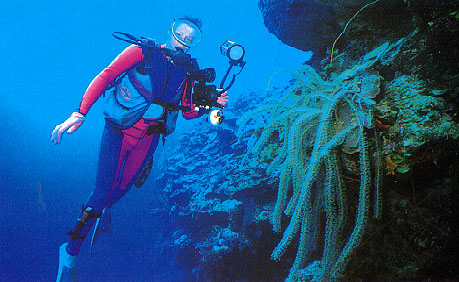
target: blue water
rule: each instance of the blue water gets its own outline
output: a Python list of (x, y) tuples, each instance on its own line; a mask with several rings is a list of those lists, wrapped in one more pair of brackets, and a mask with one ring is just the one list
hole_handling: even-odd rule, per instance
[[(230, 93), (233, 97), (264, 89), (271, 74), (280, 68), (293, 67), (302, 63), (309, 55), (284, 45), (266, 30), (255, 1), (238, 0), (228, 1), (182, 1), (30, 1), (18, 0), (0, 2), (0, 56), (1, 60), (0, 147), (0, 281), (11, 282), (55, 281), (57, 269), (59, 245), (68, 239), (66, 232), (72, 228), (80, 211), (81, 205), (91, 191), (94, 183), (99, 143), (103, 125), (102, 101), (95, 104), (82, 127), (73, 135), (64, 137), (62, 144), (55, 146), (49, 142), (50, 134), (55, 125), (65, 120), (78, 105), (82, 95), (92, 78), (110, 62), (127, 44), (111, 37), (111, 32), (120, 31), (151, 37), (163, 42), (169, 24), (174, 17), (189, 15), (202, 18), (204, 35), (201, 45), (191, 52), (203, 67), (216, 67), (218, 82), (226, 69), (227, 61), (219, 53), (219, 46), (228, 38), (245, 45), (247, 65)], [(165, 217), (160, 220), (149, 213), (156, 205), (154, 196), (158, 189), (151, 177), (141, 190), (134, 189), (114, 207), (112, 218), (114, 222), (112, 233), (100, 241), (90, 255), (87, 241), (83, 246), (78, 259), (79, 281), (181, 281), (180, 268), (174, 268), (173, 257), (156, 246), (163, 235), (175, 228)]]

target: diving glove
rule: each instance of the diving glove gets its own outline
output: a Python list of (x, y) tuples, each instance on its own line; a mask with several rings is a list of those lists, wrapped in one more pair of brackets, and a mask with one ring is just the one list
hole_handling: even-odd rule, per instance
[(57, 125), (56, 126), (52, 133), (51, 140), (51, 142), (53, 142), (56, 144), (60, 143), (64, 131), (67, 131), (67, 133), (72, 133), (74, 132), (80, 127), (84, 120), (84, 115), (78, 112), (73, 112), (69, 118), (61, 124)]

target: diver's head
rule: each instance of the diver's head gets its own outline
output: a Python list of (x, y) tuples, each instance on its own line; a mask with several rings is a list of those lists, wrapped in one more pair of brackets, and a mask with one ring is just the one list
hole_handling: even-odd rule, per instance
[(166, 41), (166, 47), (175, 51), (177, 47), (186, 52), (192, 47), (196, 46), (200, 43), (202, 34), (201, 27), (202, 27), (202, 23), (199, 19), (187, 17), (183, 17), (178, 19), (174, 20), (169, 31), (169, 38), (167, 43)]

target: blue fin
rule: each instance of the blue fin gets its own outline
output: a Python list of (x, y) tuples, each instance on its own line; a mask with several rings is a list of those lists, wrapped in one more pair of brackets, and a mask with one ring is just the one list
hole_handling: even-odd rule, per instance
[(91, 239), (90, 246), (90, 252), (92, 251), (92, 247), (94, 242), (95, 241), (104, 233), (110, 230), (111, 228), (111, 214), (109, 208), (105, 208), (102, 212), (101, 216), (97, 219)]
[(57, 277), (56, 282), (78, 282), (77, 274), (76, 269), (75, 263), (76, 261), (76, 256), (69, 255), (67, 252), (66, 248), (68, 244), (69, 243), (65, 243), (60, 246), (59, 251), (59, 264), (58, 273)]

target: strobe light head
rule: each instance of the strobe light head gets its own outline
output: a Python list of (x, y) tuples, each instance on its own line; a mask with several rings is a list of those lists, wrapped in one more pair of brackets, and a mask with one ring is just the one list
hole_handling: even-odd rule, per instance
[(218, 125), (222, 124), (223, 121), (225, 117), (224, 116), (222, 111), (220, 110), (212, 110), (209, 115), (208, 120), (212, 125)]
[(245, 52), (244, 48), (239, 44), (235, 43), (234, 41), (228, 40), (221, 45), (220, 49), (221, 53), (229, 59), (231, 63), (237, 63), (242, 62)]

